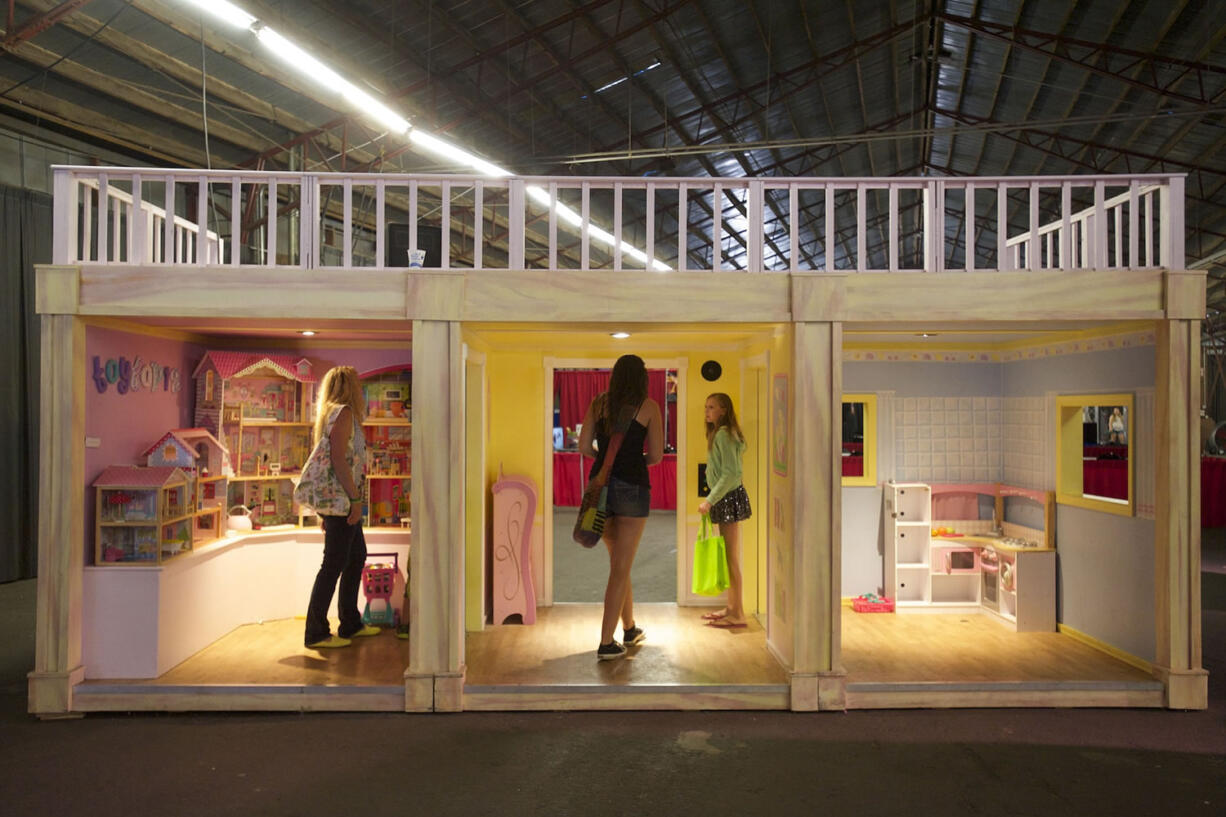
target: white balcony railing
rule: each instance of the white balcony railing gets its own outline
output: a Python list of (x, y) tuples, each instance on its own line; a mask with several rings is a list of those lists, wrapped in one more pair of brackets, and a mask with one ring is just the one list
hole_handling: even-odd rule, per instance
[(60, 264), (201, 265), (352, 268), (406, 266), (406, 249), (438, 247), (430, 265), (445, 269), (658, 270), (781, 272), (905, 272), (909, 271), (1180, 268), (1184, 265), (1183, 174), (1042, 177), (822, 178), (489, 177), (466, 175), (349, 174), (142, 169), (56, 166), (55, 170), (55, 262)]

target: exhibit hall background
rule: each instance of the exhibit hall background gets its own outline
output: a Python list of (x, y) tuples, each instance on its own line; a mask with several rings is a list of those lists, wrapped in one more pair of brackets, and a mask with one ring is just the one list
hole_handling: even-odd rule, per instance
[(0, 185), (0, 234), (6, 237), (0, 250), (0, 263), (3, 267), (3, 316), (0, 320), (0, 370), (7, 374), (0, 399), (0, 518), (6, 521), (0, 540), (0, 583), (37, 576), (39, 439), (40, 322), (34, 311), (34, 264), (51, 262), (52, 212), (51, 197), (43, 193)]

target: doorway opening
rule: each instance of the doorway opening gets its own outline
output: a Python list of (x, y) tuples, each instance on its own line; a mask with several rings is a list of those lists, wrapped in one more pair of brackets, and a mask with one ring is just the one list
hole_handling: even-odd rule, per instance
[[(570, 540), (577, 509), (594, 461), (578, 452), (578, 441), (584, 415), (592, 399), (607, 389), (610, 372), (608, 368), (567, 367), (554, 369), (552, 391), (553, 488), (551, 520), (554, 545), (552, 595), (553, 603), (601, 603), (607, 578), (607, 558), (603, 547), (584, 549)], [(649, 468), (652, 491), (651, 508), (631, 574), (636, 603), (671, 602), (677, 601), (677, 412), (678, 378), (676, 368), (648, 368), (648, 395), (660, 405), (664, 428), (665, 452), (664, 461)]]

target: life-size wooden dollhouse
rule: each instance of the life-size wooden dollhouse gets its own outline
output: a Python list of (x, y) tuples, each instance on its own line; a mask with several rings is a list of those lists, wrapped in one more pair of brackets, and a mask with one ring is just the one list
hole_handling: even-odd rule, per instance
[[(1204, 708), (1208, 685), (1200, 654), (1198, 436), (1204, 273), (1185, 269), (1181, 174), (1011, 178), (551, 178), (273, 173), (76, 167), (55, 169), (55, 263), (37, 268), (43, 380), (39, 628), (29, 710), (45, 717), (103, 710), (256, 708), (400, 710), (726, 708), (814, 710), (916, 706), (1116, 706)], [(297, 527), (240, 534), (144, 570), (115, 570), (85, 553), (85, 438), (87, 326), (100, 317), (138, 337), (181, 329), (183, 348), (286, 348), (303, 328), (323, 329), (349, 349), (390, 333), (411, 345), (412, 378), (371, 379), (368, 401), (373, 482), (368, 549), (412, 554), (408, 644), (348, 675), (280, 681), (214, 688), (170, 671), (252, 622), (290, 619), (300, 612), (319, 554), (319, 528)], [(489, 625), (489, 492), (500, 468), (528, 477), (552, 497), (552, 371), (603, 366), (627, 351), (677, 375), (676, 602), (644, 612), (718, 664), (665, 655), (662, 625), (644, 622), (656, 660), (626, 663), (615, 684), (577, 655), (595, 650), (599, 615), (578, 605), (554, 605), (553, 552), (572, 545), (548, 525), (533, 525), (529, 561), (539, 607), (534, 625)], [(308, 449), (314, 376), (303, 356), (208, 350), (196, 371), (194, 421), (230, 449), (230, 499), (273, 521), (295, 521), (286, 492)], [(749, 440), (744, 473), (755, 516), (742, 527), (751, 627), (736, 637), (702, 626), (688, 580), (697, 517), (697, 467), (707, 459), (700, 406), (714, 390), (732, 394)], [(1124, 498), (1094, 496), (1083, 461), (1082, 414), (1110, 404), (1130, 408)], [(888, 485), (976, 485), (1005, 508), (948, 515), (922, 502), (910, 531), (883, 523)], [(204, 222), (207, 197), (243, 196), (267, 213), (257, 265)], [(438, 268), (397, 268), (388, 263), (390, 224), (442, 230)], [(855, 613), (844, 601), (866, 591), (900, 594), (916, 593), (899, 613)], [(864, 409), (854, 468), (844, 469), (842, 426), (848, 400)], [(182, 203), (183, 189), (198, 191), (200, 223), (158, 216)], [(370, 190), (370, 208), (322, 207), (335, 191)], [(321, 261), (324, 225), (345, 238), (339, 264)], [(922, 546), (886, 551), (884, 530), (917, 532)], [(1042, 540), (1043, 547), (1013, 552), (1000, 536)], [(350, 252), (357, 234), (369, 240), (369, 258)]]

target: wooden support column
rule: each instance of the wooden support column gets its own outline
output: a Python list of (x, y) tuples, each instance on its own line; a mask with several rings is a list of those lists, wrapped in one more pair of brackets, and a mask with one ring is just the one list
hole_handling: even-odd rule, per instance
[(793, 531), (795, 595), (794, 652), (791, 698), (792, 710), (845, 709), (845, 678), (840, 659), (841, 423), (842, 375), (841, 369), (842, 323), (795, 323), (793, 358), (794, 384), (791, 429), (792, 436)]
[(1201, 552), (1199, 410), (1201, 403), (1200, 356), (1201, 322), (1197, 320), (1164, 320), (1157, 322), (1155, 452), (1155, 563), (1156, 651), (1154, 671), (1166, 687), (1166, 706), (1175, 709), (1203, 709), (1207, 707), (1207, 673), (1202, 664), (1200, 557)]
[(82, 586), (84, 559), (84, 469), (85, 335), (83, 323), (73, 315), (45, 314), (41, 318), (40, 448), (38, 576), (37, 580), (35, 668), (28, 676), (28, 711), (43, 718), (71, 715), (73, 687), (84, 679), (81, 638)]
[(410, 662), (405, 674), (407, 711), (459, 711), (461, 704), (464, 667), (463, 565), (464, 551), (464, 364), (459, 322), (417, 320), (413, 321), (412, 538), (410, 592)]

